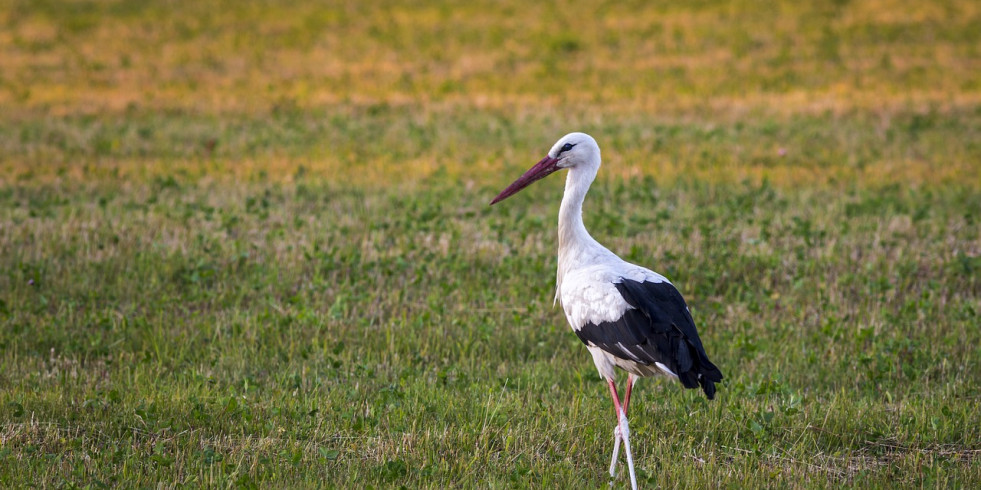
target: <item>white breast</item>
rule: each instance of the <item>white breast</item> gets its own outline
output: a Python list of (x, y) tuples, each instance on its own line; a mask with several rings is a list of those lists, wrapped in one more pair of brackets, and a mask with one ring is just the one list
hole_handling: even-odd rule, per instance
[(669, 282), (663, 276), (647, 269), (620, 260), (618, 264), (603, 263), (576, 268), (565, 273), (559, 291), (563, 308), (571, 327), (577, 331), (586, 323), (598, 324), (618, 320), (630, 307), (615, 286), (624, 279), (654, 282)]

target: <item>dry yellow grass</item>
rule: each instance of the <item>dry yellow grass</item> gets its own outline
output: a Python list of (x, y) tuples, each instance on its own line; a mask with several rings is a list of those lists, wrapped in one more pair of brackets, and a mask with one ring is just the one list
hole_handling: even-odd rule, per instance
[(759, 111), (770, 113), (881, 111), (974, 107), (981, 98), (979, 49), (964, 41), (979, 21), (978, 7), (970, 1), (922, 4), (914, 1), (868, 0), (825, 6), (744, 2), (690, 9), (658, 3), (612, 5), (596, 2), (523, 6), (503, 4), (425, 5), (395, 3), (387, 6), (260, 2), (242, 8), (230, 1), (217, 8), (187, 2), (152, 4), (67, 2), (63, 13), (57, 4), (18, 2), (0, 12), (0, 69), (4, 74), (0, 102), (17, 109), (59, 114), (122, 112), (129, 109), (213, 112), (263, 112), (286, 102), (304, 107), (343, 104), (442, 104), (468, 109), (522, 106), (524, 110), (563, 109), (676, 114), (698, 111), (725, 114)]
[[(217, 115), (258, 121), (277, 111), (333, 114), (358, 120), (378, 111), (403, 110), (406, 115), (390, 124), (453, 124), (463, 113), (541, 126), (540, 147), (564, 131), (623, 123), (710, 126), (816, 117), (833, 124), (860, 116), (871, 121), (855, 130), (884, 133), (910, 114), (928, 114), (934, 119), (975, 117), (981, 98), (981, 40), (974, 27), (981, 21), (977, 4), (965, 1), (931, 3), (885, 0), (866, 0), (825, 5), (743, 2), (688, 8), (666, 3), (610, 4), (598, 3), (423, 5), (396, 2), (385, 6), (266, 2), (199, 5), (195, 2), (149, 4), (121, 1), (13, 2), (0, 11), (0, 99), (7, 128), (13, 132), (22, 122), (93, 116), (118, 120), (156, 114)], [(668, 182), (684, 177), (712, 181), (767, 181), (780, 186), (853, 183), (912, 183), (916, 185), (981, 185), (981, 171), (968, 142), (946, 149), (938, 142), (832, 168), (813, 166), (799, 153), (792, 164), (772, 164), (774, 154), (786, 152), (779, 142), (706, 163), (679, 150), (671, 156), (602, 142), (611, 164), (605, 172), (625, 177), (649, 174)], [(30, 150), (9, 147), (0, 163), (5, 183), (18, 176), (45, 180), (98, 178), (102, 173), (146, 179), (179, 171), (187, 175), (240, 181), (260, 175), (286, 182), (300, 169), (369, 186), (382, 181), (395, 161), (377, 153), (367, 159), (350, 146), (345, 156), (327, 149), (285, 155), (273, 148), (263, 154), (204, 164), (200, 159), (101, 158), (95, 172), (66, 162), (72, 158), (48, 147), (56, 158), (25, 158)], [(456, 146), (449, 152), (421, 151), (397, 161), (406, 181), (418, 182), (437, 172), (465, 181), (499, 168), (501, 155), (478, 156)], [(518, 167), (535, 156), (523, 152), (504, 155)]]

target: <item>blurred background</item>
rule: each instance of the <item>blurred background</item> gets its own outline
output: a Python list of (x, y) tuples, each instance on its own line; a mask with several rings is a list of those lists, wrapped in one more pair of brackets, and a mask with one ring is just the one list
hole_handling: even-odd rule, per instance
[[(486, 181), (487, 176), (521, 167), (512, 148), (541, 148), (573, 128), (594, 131), (608, 154), (625, 154), (605, 172), (684, 175), (702, 171), (729, 179), (767, 174), (793, 182), (864, 176), (892, 182), (958, 182), (977, 175), (964, 149), (939, 161), (935, 145), (950, 153), (947, 143), (932, 141), (904, 152), (890, 147), (889, 131), (929, 129), (952, 113), (974, 116), (979, 97), (978, 8), (971, 2), (703, 2), (681, 5), (668, 2), (554, 3), (526, 6), (502, 2), (459, 4), (381, 2), (282, 4), (278, 2), (31, 2), (9, 2), (3, 11), (1, 100), (5, 107), (4, 164), (44, 151), (62, 161), (80, 155), (100, 157), (103, 168), (122, 157), (143, 160), (177, 157), (182, 161), (210, 156), (251, 160), (277, 180), (298, 166), (344, 178), (377, 181), (391, 164), (406, 168), (401, 180), (418, 180), (438, 170)], [(802, 134), (785, 126), (802, 118), (822, 122), (847, 120), (877, 133), (878, 153), (841, 134)], [(718, 136), (712, 130), (737, 123), (765, 132), (707, 159), (685, 146)], [(659, 142), (658, 126), (686, 122), (707, 134)], [(42, 122), (60, 118), (60, 129)]]
[(604, 166), (585, 204), (585, 222), (595, 237), (620, 255), (668, 275), (688, 299), (707, 350), (727, 377), (712, 404), (663, 380), (638, 384), (634, 449), (642, 486), (886, 485), (975, 486), (981, 479), (978, 402), (981, 247), (981, 3), (965, 0), (922, 2), (900, 0), (625, 2), (256, 2), (2, 0), (0, 14), (0, 482), (5, 486), (336, 486), (605, 486), (610, 434), (606, 393), (583, 347), (552, 303), (560, 178), (549, 179), (491, 209), (488, 201), (570, 131), (590, 132), (603, 148)]

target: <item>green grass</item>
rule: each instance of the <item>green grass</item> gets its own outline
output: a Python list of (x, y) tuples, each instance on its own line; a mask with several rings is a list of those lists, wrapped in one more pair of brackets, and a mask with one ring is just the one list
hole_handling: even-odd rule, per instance
[(881, 0), (814, 8), (787, 1), (774, 9), (739, 3), (585, 5), (582, 17), (565, 4), (524, 8), (515, 3), (362, 6), (113, 2), (9, 2), (0, 11), (0, 282), (0, 487), (200, 486), (215, 487), (598, 487), (606, 484), (614, 420), (607, 393), (586, 351), (552, 303), (560, 178), (543, 181), (492, 209), (488, 201), (568, 130), (590, 131), (603, 147), (605, 164), (587, 200), (584, 220), (595, 237), (626, 258), (667, 274), (687, 297), (709, 354), (727, 376), (714, 402), (665, 380), (641, 381), (632, 410), (633, 445), (641, 486), (975, 487), (981, 484), (981, 331), (981, 87), (977, 83), (980, 12), (973, 2), (910, 3)]

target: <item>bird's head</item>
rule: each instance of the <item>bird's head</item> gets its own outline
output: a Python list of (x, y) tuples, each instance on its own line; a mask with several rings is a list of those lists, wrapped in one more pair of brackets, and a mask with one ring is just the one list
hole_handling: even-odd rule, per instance
[(545, 177), (563, 168), (588, 168), (594, 172), (598, 169), (601, 160), (599, 147), (595, 140), (586, 133), (574, 132), (566, 135), (557, 141), (552, 147), (546, 156), (505, 189), (492, 201), (491, 205), (501, 201), (515, 194), (532, 183)]

